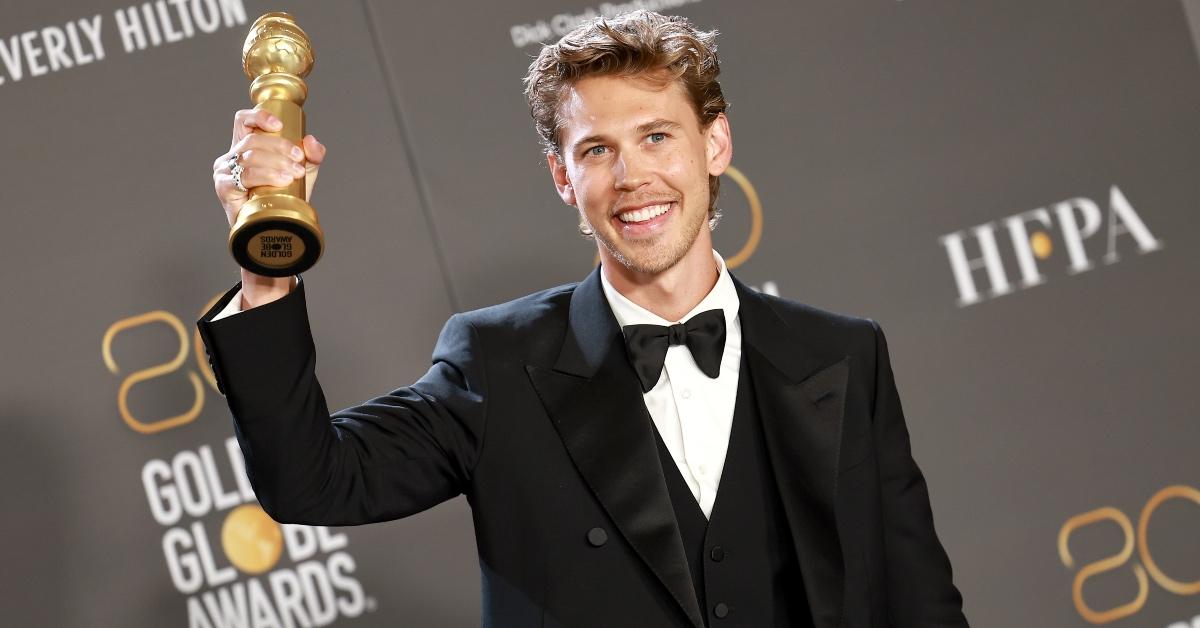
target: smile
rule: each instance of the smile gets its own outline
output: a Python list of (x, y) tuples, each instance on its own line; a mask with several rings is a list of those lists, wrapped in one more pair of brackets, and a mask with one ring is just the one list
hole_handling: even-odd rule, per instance
[(617, 218), (624, 223), (639, 223), (651, 220), (669, 211), (672, 203), (668, 202), (659, 204), (646, 206), (636, 210), (628, 211), (618, 214)]

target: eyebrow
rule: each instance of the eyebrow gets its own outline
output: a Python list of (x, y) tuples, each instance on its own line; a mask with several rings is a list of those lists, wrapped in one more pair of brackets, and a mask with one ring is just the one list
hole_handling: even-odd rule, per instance
[[(635, 128), (635, 132), (639, 135), (646, 134), (656, 130), (675, 130), (683, 127), (678, 123), (670, 120), (659, 118), (640, 124)], [(603, 135), (597, 134), (582, 138), (571, 145), (572, 153), (576, 153), (583, 145), (599, 142), (604, 142), (607, 138)]]
[(642, 134), (657, 130), (667, 129), (672, 130), (680, 128), (681, 125), (670, 120), (659, 118), (640, 125), (636, 128), (637, 133)]

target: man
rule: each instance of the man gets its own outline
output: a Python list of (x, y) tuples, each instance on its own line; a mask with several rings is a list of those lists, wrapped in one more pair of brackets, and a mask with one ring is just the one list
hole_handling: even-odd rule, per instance
[[(685, 20), (642, 11), (585, 24), (541, 52), (526, 77), (526, 91), (556, 189), (597, 243), (602, 265), (583, 281), (449, 319), (439, 339), (430, 369), (417, 383), (330, 416), (317, 380), (301, 281), (249, 275), (199, 322), (216, 375), (233, 413), (250, 474), (262, 506), (279, 521), (349, 526), (407, 516), (464, 493), (472, 507), (484, 584), (485, 626), (756, 626), (966, 626), (948, 560), (934, 532), (925, 483), (913, 459), (882, 333), (877, 325), (756, 293), (732, 277), (711, 244), (718, 179), (733, 154), (713, 34), (698, 31)], [(231, 224), (246, 197), (224, 165), (237, 154), (245, 186), (285, 183), (324, 160), (324, 147), (308, 136), (302, 149), (252, 130), (278, 128), (266, 113), (238, 112), (232, 149), (215, 162), (215, 183)]]

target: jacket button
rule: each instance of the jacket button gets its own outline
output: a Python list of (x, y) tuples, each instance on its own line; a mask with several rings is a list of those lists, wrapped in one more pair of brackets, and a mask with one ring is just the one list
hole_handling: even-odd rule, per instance
[(720, 546), (715, 546), (710, 550), (710, 555), (711, 559), (715, 562), (721, 562), (725, 557), (725, 550)]
[(713, 611), (714, 615), (719, 619), (727, 618), (731, 609), (727, 604), (723, 603), (719, 603), (714, 606)]
[(587, 540), (589, 544), (595, 547), (599, 547), (604, 545), (608, 539), (607, 533), (603, 528), (595, 527), (588, 531), (587, 536)]

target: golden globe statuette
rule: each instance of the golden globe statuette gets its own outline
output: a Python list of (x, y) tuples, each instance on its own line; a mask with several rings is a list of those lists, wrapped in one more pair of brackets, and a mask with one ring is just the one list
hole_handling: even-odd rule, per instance
[[(303, 177), (284, 187), (261, 186), (251, 189), (231, 231), (228, 242), (232, 255), (240, 266), (253, 273), (265, 276), (282, 277), (303, 272), (315, 264), (323, 250), (323, 233), (314, 210), (305, 200), (306, 183)], [(314, 56), (310, 40), (288, 13), (272, 12), (261, 16), (252, 25), (243, 48), (242, 59), (246, 75), (251, 78), (250, 95), (256, 110), (267, 110), (282, 122), (282, 130), (267, 135), (281, 136), (300, 146), (305, 133), (305, 116), (302, 108), (307, 96), (307, 85), (303, 79), (312, 69)]]

